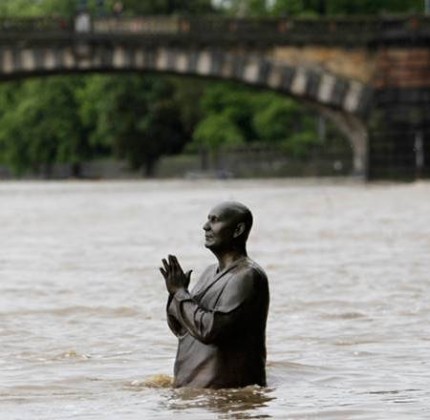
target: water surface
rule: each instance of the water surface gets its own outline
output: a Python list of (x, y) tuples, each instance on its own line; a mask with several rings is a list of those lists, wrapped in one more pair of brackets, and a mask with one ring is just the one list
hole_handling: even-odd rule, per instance
[[(269, 180), (265, 181), (41, 182), (0, 182), (1, 251), (0, 256), (0, 406), (1, 420), (45, 419), (225, 419), (284, 418), (299, 419), (427, 419), (430, 412), (430, 314), (428, 292), (430, 281), (430, 183), (365, 185), (351, 182)], [(157, 266), (166, 253), (176, 253), (185, 269), (194, 269), (194, 279), (214, 258), (203, 246), (203, 225), (208, 211), (214, 204), (227, 199), (241, 200), (253, 209), (256, 221), (249, 243), (249, 254), (266, 269), (270, 279), (271, 301), (267, 335), (269, 388), (248, 388), (234, 391), (172, 390), (169, 385), (177, 342), (167, 328), (164, 311), (166, 293)]]

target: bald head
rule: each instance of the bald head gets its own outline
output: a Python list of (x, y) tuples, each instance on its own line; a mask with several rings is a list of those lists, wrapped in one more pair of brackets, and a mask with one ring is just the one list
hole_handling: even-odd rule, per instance
[(251, 212), (248, 207), (243, 204), (239, 202), (233, 201), (227, 201), (219, 204), (212, 209), (211, 213), (215, 211), (221, 215), (228, 218), (230, 220), (235, 224), (243, 223), (245, 227), (243, 234), (241, 235), (243, 240), (246, 241), (249, 235), (253, 222), (253, 217)]
[(238, 249), (242, 252), (246, 252), (246, 242), (253, 223), (253, 219), (252, 214), (246, 206), (238, 202), (229, 201), (221, 203), (216, 206), (209, 211), (208, 219), (203, 228), (205, 231), (205, 246), (215, 252), (227, 252), (232, 249)]

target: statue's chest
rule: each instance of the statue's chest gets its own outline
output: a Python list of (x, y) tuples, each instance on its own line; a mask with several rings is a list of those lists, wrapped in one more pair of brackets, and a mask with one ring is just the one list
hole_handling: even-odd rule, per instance
[(199, 303), (203, 307), (208, 310), (214, 310), (218, 304), (222, 299), (223, 292), (229, 280), (229, 274), (217, 279), (210, 279), (210, 281), (205, 282), (192, 294)]

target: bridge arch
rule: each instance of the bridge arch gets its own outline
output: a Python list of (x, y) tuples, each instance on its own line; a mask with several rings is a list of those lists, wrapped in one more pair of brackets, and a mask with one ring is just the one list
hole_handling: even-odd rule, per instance
[(226, 51), (214, 48), (188, 48), (173, 46), (157, 46), (137, 44), (126, 45), (113, 43), (93, 44), (83, 41), (76, 41), (69, 45), (62, 44), (55, 47), (37, 46), (17, 47), (1, 47), (0, 52), (0, 80), (4, 80), (29, 77), (39, 75), (98, 72), (126, 72), (130, 71), (164, 73), (235, 81), (256, 87), (276, 91), (295, 98), (313, 107), (333, 121), (349, 140), (354, 154), (354, 173), (365, 176), (367, 168), (367, 151), (368, 137), (365, 120), (371, 101), (372, 89), (359, 81), (344, 78), (323, 70), (291, 65), (286, 62), (278, 61), (256, 53), (246, 53)]

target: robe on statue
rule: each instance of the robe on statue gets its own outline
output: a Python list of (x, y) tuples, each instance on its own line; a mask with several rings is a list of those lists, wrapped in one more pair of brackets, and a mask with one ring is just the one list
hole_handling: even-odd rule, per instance
[(267, 277), (261, 267), (247, 257), (243, 257), (219, 273), (217, 265), (209, 266), (202, 275), (192, 292), (181, 290), (169, 296), (167, 307), (168, 325), (178, 338), (178, 347), (174, 369), (174, 386), (179, 387), (212, 388), (233, 388), (251, 385), (266, 386), (265, 363), (266, 359), (265, 332), (269, 301), (269, 293)]

